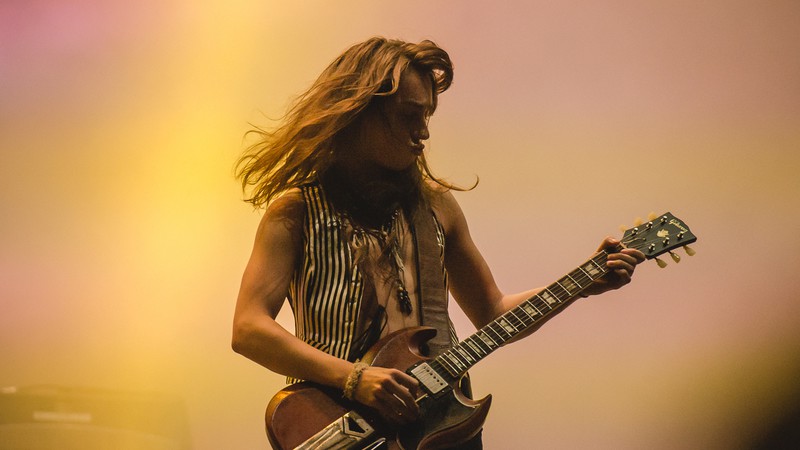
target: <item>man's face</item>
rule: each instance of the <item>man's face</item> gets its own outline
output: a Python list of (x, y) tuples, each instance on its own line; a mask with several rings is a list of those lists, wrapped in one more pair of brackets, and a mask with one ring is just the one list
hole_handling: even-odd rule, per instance
[(434, 109), (434, 102), (432, 80), (410, 66), (401, 75), (398, 89), (395, 94), (377, 101), (364, 117), (362, 123), (360, 144), (358, 150), (360, 159), (383, 168), (395, 171), (405, 170), (411, 166), (422, 153), (425, 147), (423, 141), (429, 138), (428, 120)]

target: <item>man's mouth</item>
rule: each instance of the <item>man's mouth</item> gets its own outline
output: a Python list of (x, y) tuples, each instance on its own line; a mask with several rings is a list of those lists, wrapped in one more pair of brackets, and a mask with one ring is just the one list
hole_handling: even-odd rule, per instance
[(426, 145), (422, 144), (424, 143), (411, 141), (409, 144), (412, 151), (414, 153), (418, 156), (422, 154)]

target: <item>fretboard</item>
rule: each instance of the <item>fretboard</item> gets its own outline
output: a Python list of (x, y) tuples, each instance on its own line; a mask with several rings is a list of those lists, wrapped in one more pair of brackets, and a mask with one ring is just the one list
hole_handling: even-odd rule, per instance
[(576, 297), (595, 280), (609, 272), (606, 265), (608, 253), (603, 250), (577, 268), (514, 308), (508, 311), (455, 346), (441, 354), (428, 364), (445, 379), (451, 381), (457, 380), (479, 361), (524, 331), (532, 327)]

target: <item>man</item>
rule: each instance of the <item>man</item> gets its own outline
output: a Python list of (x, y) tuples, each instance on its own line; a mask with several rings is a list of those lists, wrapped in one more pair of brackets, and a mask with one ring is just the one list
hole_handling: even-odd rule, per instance
[[(267, 208), (256, 234), (253, 252), (244, 274), (234, 317), (233, 350), (292, 380), (306, 380), (341, 389), (344, 396), (373, 408), (391, 423), (406, 424), (419, 418), (414, 396), (419, 380), (396, 368), (366, 367), (356, 361), (379, 337), (397, 330), (418, 325), (434, 325), (439, 332), (430, 349), (436, 355), (455, 341), (447, 313), (447, 290), (476, 327), (481, 327), (537, 293), (540, 289), (508, 295), (501, 293), (487, 265), (472, 240), (464, 216), (451, 191), (460, 189), (432, 176), (424, 157), (425, 140), (429, 138), (428, 119), (436, 109), (438, 96), (451, 85), (453, 70), (448, 54), (429, 40), (416, 44), (374, 37), (345, 51), (294, 104), (280, 126), (272, 131), (257, 129), (258, 142), (248, 149), (238, 166), (243, 188), (253, 187), (248, 202)], [(607, 237), (600, 248), (613, 249), (608, 257), (609, 274), (581, 292), (582, 296), (597, 294), (626, 285), (644, 254), (634, 249), (620, 249), (617, 241)], [(274, 319), (288, 297), (295, 316), (295, 335), (282, 328)], [(439, 261), (439, 268), (421, 270), (425, 260)], [(439, 278), (428, 282), (422, 274), (439, 272)], [(420, 296), (420, 288), (435, 294)]]

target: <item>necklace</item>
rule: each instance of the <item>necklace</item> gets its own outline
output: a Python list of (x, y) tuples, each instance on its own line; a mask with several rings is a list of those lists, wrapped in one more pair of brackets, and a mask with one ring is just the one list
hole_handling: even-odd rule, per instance
[(406, 316), (410, 315), (413, 309), (409, 293), (405, 286), (405, 267), (402, 255), (399, 235), (401, 231), (397, 223), (401, 210), (398, 208), (393, 212), (390, 220), (386, 226), (382, 227), (382, 233), (389, 239), (391, 239), (390, 260), (396, 273), (397, 297), (401, 312)]
[(410, 315), (413, 310), (411, 299), (405, 284), (405, 267), (403, 259), (403, 247), (401, 243), (405, 229), (399, 224), (399, 217), (402, 212), (401, 208), (397, 208), (383, 224), (377, 229), (369, 230), (357, 224), (347, 215), (342, 215), (353, 231), (354, 243), (356, 247), (362, 249), (355, 261), (359, 261), (369, 253), (368, 248), (372, 246), (369, 236), (372, 236), (377, 246), (378, 253), (384, 255), (378, 257), (372, 269), (378, 272), (386, 275), (385, 281), (391, 283), (391, 289), (395, 290), (400, 311), (406, 316)]
[(399, 305), (402, 312), (406, 315), (410, 315), (412, 311), (412, 306), (409, 294), (404, 282), (404, 265), (396, 239), (392, 246), (392, 250), (394, 263), (397, 274), (397, 292)]

